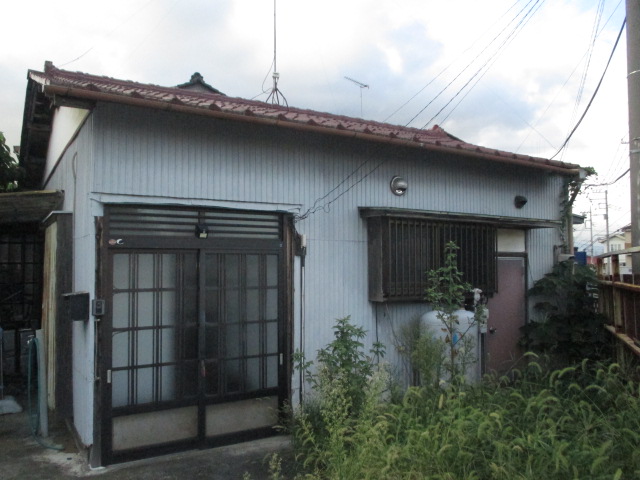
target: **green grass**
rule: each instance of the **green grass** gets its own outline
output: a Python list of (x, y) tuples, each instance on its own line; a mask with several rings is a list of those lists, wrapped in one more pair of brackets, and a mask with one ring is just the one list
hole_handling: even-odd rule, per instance
[(374, 375), (368, 384), (364, 403), (356, 410), (351, 407), (348, 387), (340, 377), (324, 385), (315, 398), (296, 413), (292, 428), (298, 459), (310, 473), (306, 478), (349, 479), (504, 479), (559, 480), (582, 479), (640, 479), (640, 387), (615, 365), (595, 365), (585, 361), (576, 366), (548, 372), (534, 358), (523, 371), (515, 371), (510, 378), (487, 378), (481, 386), (444, 389), (433, 387), (411, 387), (398, 402), (380, 401), (385, 385), (384, 378)]

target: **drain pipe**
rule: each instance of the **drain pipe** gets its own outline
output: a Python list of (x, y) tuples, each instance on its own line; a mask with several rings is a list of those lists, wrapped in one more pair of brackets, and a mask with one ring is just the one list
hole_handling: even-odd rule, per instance
[[(32, 435), (37, 442), (42, 446), (49, 449), (58, 450), (63, 450), (64, 446), (47, 443), (42, 439), (48, 437), (48, 414), (46, 384), (45, 365), (44, 356), (42, 350), (42, 339), (43, 335), (42, 330), (37, 330), (35, 336), (31, 337), (28, 343), (28, 380), (27, 391), (28, 417)], [(34, 410), (34, 402), (31, 395), (33, 379), (32, 371), (34, 350), (36, 357), (37, 374), (36, 387), (37, 396), (36, 407)]]
[[(302, 234), (300, 237), (300, 284), (300, 330), (299, 339), (300, 351), (304, 358), (305, 350), (305, 270), (305, 262), (307, 250), (306, 242), (307, 240), (306, 235)], [(304, 371), (301, 367), (299, 373), (299, 380), (300, 384), (299, 389), (299, 404), (302, 404), (304, 396), (304, 384), (305, 380)]]

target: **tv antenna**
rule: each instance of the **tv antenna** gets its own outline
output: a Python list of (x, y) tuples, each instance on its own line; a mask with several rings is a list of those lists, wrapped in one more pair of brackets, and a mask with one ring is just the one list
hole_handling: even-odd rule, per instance
[(344, 78), (349, 81), (360, 87), (360, 93), (361, 113), (361, 118), (363, 115), (363, 111), (362, 94), (362, 90), (366, 88), (367, 89), (369, 89), (369, 85), (367, 85), (352, 78), (345, 76)]
[(288, 103), (285, 97), (282, 93), (278, 88), (279, 73), (277, 71), (277, 38), (276, 34), (277, 30), (276, 15), (276, 0), (274, 0), (274, 46), (273, 69), (273, 87), (270, 92), (265, 102), (271, 101), (272, 104), (282, 105), (281, 104), (282, 101), (288, 108)]

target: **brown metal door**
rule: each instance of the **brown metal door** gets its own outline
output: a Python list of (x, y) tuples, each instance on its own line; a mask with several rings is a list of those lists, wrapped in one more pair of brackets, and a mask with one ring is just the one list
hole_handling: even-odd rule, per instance
[(519, 329), (525, 324), (526, 316), (526, 270), (525, 257), (499, 257), (497, 262), (498, 292), (488, 301), (489, 316), (485, 340), (487, 372), (494, 371), (502, 373), (508, 370), (522, 356), (518, 343), (521, 334)]

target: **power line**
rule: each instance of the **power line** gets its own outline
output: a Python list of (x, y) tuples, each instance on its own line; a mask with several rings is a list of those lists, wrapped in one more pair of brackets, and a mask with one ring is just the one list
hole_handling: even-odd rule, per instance
[(580, 80), (573, 111), (572, 114), (571, 122), (572, 124), (577, 113), (584, 90), (588, 73), (592, 58), (596, 40), (598, 36), (598, 28), (604, 7), (604, 0), (600, 0), (596, 11), (596, 15), (592, 31), (591, 40), (587, 52), (587, 60)]
[(613, 181), (608, 183), (592, 184), (586, 184), (583, 186), (588, 187), (592, 187), (609, 186), (615, 184), (627, 174), (631, 171), (628, 169)]
[(614, 45), (604, 70), (593, 94), (582, 115), (570, 133), (556, 153), (550, 158), (550, 160), (554, 159), (567, 145), (574, 134), (584, 119), (592, 104), (599, 90), (614, 54), (620, 39), (626, 23), (626, 17), (625, 17)]
[[(136, 16), (144, 9), (155, 0), (150, 0), (139, 8), (133, 13), (128, 16), (123, 22), (121, 22), (108, 32), (105, 37), (111, 39), (115, 31), (119, 29), (131, 20)], [(97, 46), (94, 44), (88, 49), (83, 53), (72, 60), (63, 63), (59, 65), (59, 69), (73, 63), (82, 58), (92, 51)]]
[[(506, 39), (504, 39), (497, 49), (476, 71), (471, 77), (451, 98), (422, 128), (424, 129), (440, 115), (462, 92), (480, 73), (484, 71), (478, 81), (480, 80), (502, 52), (506, 45), (508, 45), (522, 29), (530, 19), (534, 13), (538, 11), (542, 4), (537, 5), (541, 2), (544, 3), (544, 0), (535, 0), (534, 4), (509, 34)], [(454, 82), (450, 82), (445, 89), (449, 87)], [(471, 88), (475, 87), (476, 82)]]
[[(539, 115), (534, 124), (536, 125), (544, 118), (545, 118), (548, 111), (554, 103), (560, 94), (569, 82), (588, 53), (588, 49), (581, 58), (560, 88), (558, 89), (553, 98), (548, 104), (543, 112)], [(609, 23), (620, 6), (623, 0), (620, 0), (600, 29), (598, 36), (601, 34), (604, 29)], [(532, 132), (529, 132), (515, 150), (515, 153), (519, 152), (522, 147), (529, 137)]]
[[(417, 92), (410, 98), (393, 112), (384, 119), (383, 122), (387, 122), (392, 117), (406, 106), (421, 93), (448, 70), (459, 59), (455, 59), (446, 66), (442, 70)], [(462, 53), (459, 58), (467, 52), (470, 51), (489, 30), (512, 10), (517, 5), (518, 0), (516, 2), (490, 27), (472, 42)], [(404, 125), (407, 126), (433, 102), (430, 102), (429, 104), (408, 122)], [(476, 58), (486, 50), (495, 40), (495, 38), (478, 54), (473, 57)], [(467, 68), (474, 62), (470, 62), (458, 76), (462, 74), (466, 68)], [(500, 34), (506, 29), (505, 25)], [(512, 20), (507, 25), (508, 25), (514, 20)]]
[[(516, 15), (480, 52), (477, 56), (466, 65), (445, 87), (438, 92), (438, 94), (425, 105), (406, 125), (409, 125), (420, 115), (437, 99), (465, 72), (471, 67), (484, 52), (488, 50), (491, 46), (506, 30), (509, 25), (515, 21), (533, 0), (530, 0)], [(537, 4), (541, 0), (535, 0)]]

